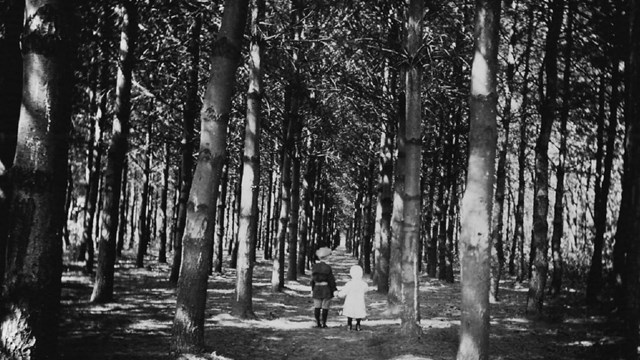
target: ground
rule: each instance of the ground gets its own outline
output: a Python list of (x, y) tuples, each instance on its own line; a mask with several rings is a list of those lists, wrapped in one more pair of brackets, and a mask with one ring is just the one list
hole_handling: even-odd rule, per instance
[[(386, 296), (377, 293), (370, 278), (365, 276), (372, 290), (367, 294), (369, 316), (362, 324), (362, 332), (347, 331), (345, 318), (339, 315), (340, 301), (336, 299), (329, 314), (328, 329), (314, 328), (313, 307), (310, 295), (309, 274), (298, 276), (298, 281), (287, 281), (284, 292), (274, 293), (270, 291), (271, 263), (259, 257), (254, 274), (254, 292), (253, 305), (257, 320), (242, 320), (230, 315), (235, 285), (235, 271), (227, 268), (221, 275), (212, 275), (209, 282), (205, 339), (207, 348), (206, 359), (332, 359), (455, 359), (460, 321), (460, 282), (451, 284), (421, 276), (420, 291), (422, 337), (416, 341), (406, 341), (398, 334), (399, 320), (387, 313)], [(115, 302), (102, 305), (89, 304), (92, 280), (71, 263), (63, 275), (62, 306), (62, 320), (60, 332), (60, 350), (63, 360), (136, 360), (172, 359), (170, 352), (171, 329), (175, 305), (175, 291), (168, 281), (169, 265), (152, 263), (145, 268), (136, 269), (131, 261), (121, 261), (116, 271)], [(618, 359), (619, 326), (605, 317), (589, 314), (581, 304), (581, 293), (566, 291), (565, 297), (548, 306), (550, 315), (541, 320), (529, 320), (523, 315), (527, 289), (508, 279), (501, 288), (502, 298), (491, 306), (490, 359)], [(348, 281), (348, 268), (356, 262), (339, 247), (327, 262), (333, 266), (339, 287)]]

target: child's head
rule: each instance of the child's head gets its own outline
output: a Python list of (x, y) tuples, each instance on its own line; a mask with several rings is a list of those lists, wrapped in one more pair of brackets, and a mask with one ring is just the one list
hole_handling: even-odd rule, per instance
[(360, 266), (356, 265), (355, 265), (350, 268), (350, 275), (352, 279), (361, 279), (363, 275), (363, 270)]

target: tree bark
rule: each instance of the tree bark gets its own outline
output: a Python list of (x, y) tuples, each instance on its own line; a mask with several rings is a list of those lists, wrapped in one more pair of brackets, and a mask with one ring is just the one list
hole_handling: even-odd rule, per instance
[(207, 280), (210, 266), (214, 225), (215, 225), (216, 205), (227, 143), (227, 131), (237, 67), (240, 60), (240, 52), (247, 14), (248, 0), (225, 0), (222, 22), (213, 47), (210, 78), (203, 101), (201, 116), (200, 147), (187, 207), (186, 225), (183, 240), (183, 255), (177, 289), (176, 310), (173, 326), (173, 348), (178, 354), (202, 350), (204, 345), (204, 324), (207, 289)]
[(461, 266), (462, 306), (460, 340), (457, 355), (457, 360), (484, 360), (489, 358), (489, 300), (491, 245), (491, 215), (495, 169), (495, 158), (497, 143), (497, 127), (496, 120), (497, 104), (496, 81), (498, 65), (497, 58), (499, 43), (500, 9), (500, 0), (477, 0), (475, 9), (474, 52), (471, 79), (469, 151), (466, 187), (461, 206), (460, 260)]
[(527, 313), (533, 316), (541, 316), (543, 307), (544, 293), (546, 286), (548, 267), (548, 255), (549, 239), (547, 235), (548, 223), (547, 219), (549, 198), (548, 192), (549, 180), (549, 168), (548, 149), (553, 122), (556, 115), (558, 78), (557, 69), (557, 45), (562, 23), (564, 8), (564, 0), (554, 0), (552, 7), (552, 17), (546, 41), (544, 62), (542, 71), (546, 73), (546, 92), (543, 97), (541, 108), (541, 121), (540, 132), (536, 141), (535, 156), (535, 171), (532, 242), (532, 271), (527, 299)]
[(245, 132), (243, 162), (240, 219), (238, 236), (239, 240), (238, 259), (236, 270), (236, 298), (233, 309), (234, 315), (244, 318), (254, 318), (252, 302), (252, 279), (253, 271), (252, 250), (255, 245), (257, 237), (259, 180), (260, 182), (260, 140), (262, 85), (261, 65), (262, 51), (262, 38), (259, 24), (264, 18), (265, 5), (263, 0), (253, 0), (251, 15), (251, 36), (249, 70), (249, 87), (247, 97), (247, 112), (245, 124)]
[(10, 175), (12, 182), (11, 198), (9, 204), (6, 271), (2, 291), (2, 312), (0, 340), (3, 358), (14, 359), (28, 358), (35, 360), (56, 358), (60, 303), (62, 264), (62, 230), (66, 215), (64, 211), (67, 174), (69, 134), (71, 122), (71, 97), (73, 85), (72, 56), (75, 52), (72, 40), (73, 7), (64, 1), (26, 1), (25, 3), (21, 50), (23, 58), (22, 97), (14, 161)]

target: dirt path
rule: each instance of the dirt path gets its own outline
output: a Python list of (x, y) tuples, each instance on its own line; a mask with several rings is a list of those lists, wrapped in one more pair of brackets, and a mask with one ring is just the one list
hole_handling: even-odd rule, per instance
[[(459, 302), (460, 284), (449, 284), (423, 277), (420, 290), (423, 336), (418, 342), (408, 343), (396, 333), (400, 321), (386, 313), (386, 297), (373, 291), (368, 292), (369, 318), (363, 321), (363, 332), (346, 331), (346, 320), (338, 314), (341, 304), (336, 300), (330, 313), (327, 330), (314, 328), (313, 307), (309, 294), (309, 275), (299, 276), (299, 281), (287, 282), (285, 292), (273, 294), (270, 290), (271, 263), (259, 259), (254, 276), (254, 309), (258, 320), (240, 320), (230, 315), (235, 283), (235, 271), (226, 268), (222, 275), (214, 275), (209, 283), (205, 340), (212, 359), (247, 359), (455, 359), (460, 316)], [(98, 360), (169, 359), (169, 347), (175, 300), (174, 290), (168, 282), (169, 266), (153, 265), (144, 269), (135, 269), (131, 263), (124, 263), (116, 270), (116, 303), (104, 305), (88, 304), (91, 288), (90, 278), (77, 271), (66, 271), (63, 277), (63, 317), (60, 340), (60, 351), (64, 360)], [(526, 289), (507, 283), (502, 290), (502, 302), (492, 305), (491, 359), (617, 359), (616, 351), (620, 339), (615, 324), (610, 324), (601, 317), (585, 315), (584, 308), (565, 305), (553, 321), (533, 322), (522, 316)], [(339, 249), (327, 260), (334, 268), (339, 288), (348, 280), (348, 268), (356, 262)]]

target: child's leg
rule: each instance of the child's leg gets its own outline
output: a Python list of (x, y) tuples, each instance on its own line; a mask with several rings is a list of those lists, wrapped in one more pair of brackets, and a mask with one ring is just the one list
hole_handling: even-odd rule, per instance
[(361, 319), (357, 318), (359, 319), (356, 319), (356, 331), (360, 331), (361, 329)]
[(322, 300), (317, 299), (313, 299), (314, 303), (314, 314), (316, 322), (316, 325), (317, 327), (321, 327), (321, 312)]
[(328, 326), (326, 324), (327, 320), (330, 303), (330, 299), (324, 299), (322, 303), (322, 327), (325, 328)]
[(317, 327), (321, 327), (321, 317), (320, 319), (321, 313), (321, 308), (314, 308), (314, 314), (316, 321), (316, 325)]
[(347, 320), (348, 330), (352, 330), (352, 320), (354, 320), (350, 317), (348, 317)]

